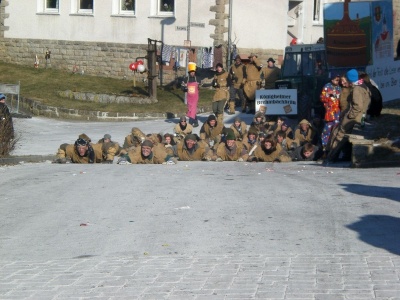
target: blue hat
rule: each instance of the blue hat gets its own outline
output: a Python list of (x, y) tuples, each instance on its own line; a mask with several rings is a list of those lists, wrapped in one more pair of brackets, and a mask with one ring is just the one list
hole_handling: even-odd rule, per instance
[(6, 99), (6, 96), (4, 94), (0, 94), (0, 100), (5, 99)]
[(350, 69), (352, 70), (349, 70), (346, 74), (347, 79), (352, 83), (355, 82), (357, 82), (359, 78), (358, 77), (358, 71), (354, 69)]

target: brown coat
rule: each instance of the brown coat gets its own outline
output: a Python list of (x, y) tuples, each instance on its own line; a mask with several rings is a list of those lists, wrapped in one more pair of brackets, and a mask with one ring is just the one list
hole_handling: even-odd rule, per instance
[(146, 136), (145, 135), (139, 128), (134, 128), (132, 131), (132, 133), (125, 137), (124, 143), (123, 145), (123, 149), (128, 150), (133, 147), (136, 147), (140, 145), (144, 140)]
[[(294, 140), (297, 141), (299, 146), (304, 144), (308, 142), (313, 143), (314, 139), (315, 131), (311, 123), (310, 123), (304, 119), (299, 123), (299, 128), (296, 129), (295, 134)], [(303, 123), (301, 122), (308, 122), (309, 127), (307, 131), (306, 135), (303, 134), (300, 128), (300, 123)]]
[(236, 161), (240, 158), (242, 158), (245, 162), (248, 158), (248, 154), (246, 149), (242, 142), (238, 141), (235, 141), (235, 145), (232, 150), (231, 150), (227, 148), (225, 143), (220, 143), (216, 151), (216, 157), (214, 158), (220, 158), (224, 161)]
[(247, 124), (243, 121), (242, 120), (238, 129), (233, 123), (230, 127), (233, 131), (237, 141), (242, 141), (244, 137), (247, 133)]
[(152, 150), (152, 154), (148, 157), (146, 158), (142, 156), (141, 147), (142, 146), (139, 146), (134, 149), (128, 152), (129, 160), (132, 164), (161, 164), (167, 161), (169, 157), (167, 153), (163, 147), (153, 147)]
[(281, 70), (277, 67), (275, 66), (271, 68), (267, 67), (263, 67), (262, 69), (262, 73), (265, 81), (265, 89), (275, 89), (275, 81), (279, 80), (281, 76)]
[[(74, 163), (79, 163), (83, 164), (94, 163), (100, 163), (105, 160), (103, 155), (102, 148), (102, 144), (91, 144), (89, 145), (89, 149), (86, 156), (80, 157), (76, 149), (74, 144), (62, 144), (58, 150), (57, 157), (58, 158), (70, 158), (73, 164)], [(92, 150), (94, 154), (93, 157), (93, 161), (90, 160), (89, 154)], [(106, 153), (105, 156), (107, 155)]]
[(251, 150), (257, 145), (258, 145), (257, 139), (254, 144), (250, 144), (248, 141), (248, 135), (246, 134), (243, 139), (243, 144), (247, 150), (250, 155)]
[(233, 87), (236, 89), (242, 88), (241, 87), (243, 83), (243, 86), (246, 80), (245, 75), (245, 69), (246, 67), (242, 64), (238, 65), (234, 64), (231, 67), (230, 74), (233, 80)]
[(204, 123), (200, 131), (200, 138), (201, 140), (205, 140), (208, 144), (208, 140), (216, 140), (219, 142), (220, 139), (224, 129), (224, 124), (221, 122), (219, 122), (217, 121), (215, 126), (213, 127), (210, 126), (208, 122)]
[(349, 105), (349, 97), (351, 92), (351, 88), (347, 87), (342, 87), (340, 96), (339, 103), (340, 110), (342, 113), (346, 110), (348, 109)]
[(289, 156), (285, 150), (283, 150), (280, 144), (276, 144), (276, 149), (270, 153), (266, 153), (263, 146), (258, 146), (254, 152), (254, 157), (256, 157), (259, 161), (268, 162), (272, 162), (276, 161), (283, 162), (290, 162), (291, 160), (290, 156)]
[(182, 128), (181, 129), (180, 124), (176, 124), (176, 126), (174, 128), (174, 132), (178, 135), (182, 135), (183, 137), (187, 135), (187, 134), (191, 134), (193, 130), (193, 126), (192, 125), (187, 123), (186, 127), (183, 131)]
[(260, 88), (260, 84), (261, 80), (260, 75), (262, 66), (258, 58), (253, 58), (253, 63), (250, 63), (246, 65), (246, 69), (247, 79), (244, 88), (244, 92), (249, 100), (251, 101), (255, 99), (255, 91)]
[(227, 72), (223, 71), (221, 73), (217, 73), (214, 77), (214, 84), (215, 84), (219, 85), (216, 88), (215, 93), (213, 97), (213, 102), (220, 101), (225, 101), (229, 99), (229, 95), (228, 80), (229, 75)]
[(366, 113), (370, 104), (371, 100), (371, 94), (368, 88), (364, 85), (362, 86), (353, 86), (351, 93), (351, 99), (350, 106), (348, 111), (347, 116), (350, 119), (355, 119), (357, 123), (361, 123), (362, 115)]
[(178, 156), (180, 161), (198, 161), (205, 160), (207, 156), (211, 156), (210, 150), (205, 145), (205, 143), (197, 143), (195, 144), (193, 152), (190, 152), (187, 148), (184, 142), (177, 144), (176, 153), (177, 151), (176, 156)]

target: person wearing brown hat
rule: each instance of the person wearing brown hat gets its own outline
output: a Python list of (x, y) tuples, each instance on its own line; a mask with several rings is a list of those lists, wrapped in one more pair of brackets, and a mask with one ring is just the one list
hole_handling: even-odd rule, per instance
[(234, 122), (230, 127), (230, 129), (232, 129), (235, 135), (237, 141), (242, 141), (247, 133), (247, 124), (243, 121), (242, 121), (240, 117), (236, 117), (234, 120)]
[(264, 82), (264, 88), (267, 89), (275, 89), (275, 82), (281, 78), (281, 69), (276, 66), (275, 65), (275, 61), (271, 56), (267, 61), (267, 66), (262, 68), (262, 75)]
[(211, 155), (212, 153), (208, 147), (205, 143), (199, 143), (198, 141), (199, 139), (197, 135), (193, 134), (189, 134), (185, 136), (184, 141), (178, 144), (176, 150), (175, 156), (179, 158), (179, 160), (184, 161), (194, 161), (211, 160)]
[(227, 161), (235, 161), (242, 162), (247, 160), (248, 156), (247, 150), (241, 141), (237, 141), (234, 133), (232, 129), (226, 129), (225, 141), (219, 144), (215, 154), (212, 159), (218, 162)]
[(218, 121), (214, 115), (209, 115), (208, 119), (207, 120), (203, 125), (200, 130), (200, 139), (205, 143), (211, 148), (216, 149), (216, 148), (218, 144), (221, 140), (221, 136), (225, 128), (223, 123)]
[(229, 99), (229, 91), (230, 81), (228, 72), (224, 71), (222, 63), (218, 63), (216, 66), (216, 73), (213, 78), (212, 85), (215, 89), (215, 93), (213, 97), (212, 108), (213, 112), (217, 118), (217, 120), (221, 123), (223, 122), (223, 118), (224, 108), (226, 103)]
[(235, 56), (235, 61), (232, 65), (230, 69), (229, 74), (231, 80), (231, 84), (229, 92), (230, 94), (229, 106), (229, 110), (228, 114), (235, 114), (235, 105), (236, 95), (238, 96), (242, 107), (246, 104), (245, 103), (243, 88), (247, 77), (245, 64), (244, 66), (239, 55)]
[(246, 112), (246, 106), (250, 107), (248, 113), (255, 114), (255, 93), (257, 89), (260, 89), (261, 85), (261, 71), (263, 66), (255, 53), (251, 53), (249, 57), (250, 62), (246, 66), (246, 70), (247, 78), (244, 85), (244, 92), (246, 100), (245, 104), (242, 108), (242, 112)]

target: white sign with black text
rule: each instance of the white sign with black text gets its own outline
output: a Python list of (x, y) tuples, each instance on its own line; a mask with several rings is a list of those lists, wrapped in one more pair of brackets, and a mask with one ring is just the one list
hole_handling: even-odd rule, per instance
[(256, 111), (265, 110), (266, 115), (297, 115), (297, 89), (268, 89), (266, 90), (257, 90), (255, 99)]

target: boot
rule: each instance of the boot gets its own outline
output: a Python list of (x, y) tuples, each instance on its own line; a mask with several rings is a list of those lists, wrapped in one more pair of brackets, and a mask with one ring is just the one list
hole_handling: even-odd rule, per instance
[(231, 115), (235, 114), (235, 102), (236, 101), (233, 100), (229, 101), (229, 110), (228, 114)]
[(216, 116), (218, 124), (219, 123), (223, 123), (223, 112), (222, 114), (217, 114)]
[(247, 103), (245, 102), (247, 102), (244, 98), (241, 104), (242, 109), (242, 113), (246, 113), (246, 109)]

